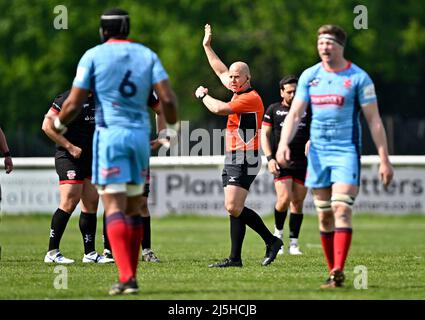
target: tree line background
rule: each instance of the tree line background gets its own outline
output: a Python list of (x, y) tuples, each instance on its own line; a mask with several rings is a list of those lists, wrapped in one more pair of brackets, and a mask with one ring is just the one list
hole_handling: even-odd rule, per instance
[[(225, 100), (232, 96), (222, 85), (209, 66), (202, 47), (205, 22), (213, 26), (213, 48), (228, 66), (235, 60), (245, 61), (250, 65), (253, 85), (261, 94), (265, 107), (279, 99), (278, 81), (288, 73), (299, 75), (306, 68), (319, 61), (316, 49), (316, 31), (320, 25), (329, 23), (341, 25), (349, 35), (345, 56), (367, 71), (375, 82), (380, 108), (386, 126), (391, 154), (425, 154), (425, 106), (422, 98), (425, 86), (425, 5), (422, 1), (372, 0), (359, 1), (341, 0), (302, 0), (298, 1), (276, 0), (259, 1), (235, 0), (160, 0), (154, 1), (36, 0), (0, 0), (0, 9), (3, 14), (0, 20), (0, 124), (7, 136), (13, 156), (51, 156), (54, 152), (54, 145), (41, 130), (41, 123), (55, 96), (71, 86), (79, 59), (87, 49), (99, 44), (98, 26), (101, 13), (106, 9), (118, 6), (129, 11), (131, 19), (131, 38), (144, 44), (157, 52), (166, 69), (179, 100), (180, 120), (191, 120), (191, 128), (224, 128), (224, 117), (213, 116), (194, 97), (194, 90), (200, 85), (207, 86), (214, 97)], [(357, 15), (353, 11), (358, 4), (366, 6), (368, 13), (368, 29), (354, 29), (353, 22)], [(56, 30), (53, 23), (58, 14), (52, 12), (57, 5), (65, 5), (68, 11), (68, 29)], [(375, 150), (365, 129), (363, 154), (374, 154)]]

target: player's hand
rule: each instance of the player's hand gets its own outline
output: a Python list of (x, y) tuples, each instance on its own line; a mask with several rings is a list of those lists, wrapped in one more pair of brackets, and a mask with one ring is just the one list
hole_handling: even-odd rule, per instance
[(212, 33), (211, 25), (207, 24), (205, 26), (205, 32), (203, 42), (203, 46), (209, 46), (211, 45)]
[(275, 159), (271, 159), (268, 163), (268, 169), (270, 173), (277, 177), (279, 176), (279, 172), (280, 168), (277, 161)]
[(169, 147), (170, 149), (170, 139), (164, 138), (158, 138), (150, 141), (151, 149), (154, 150), (155, 150), (162, 146), (168, 149)]
[(82, 149), (74, 145), (71, 145), (68, 150), (69, 153), (76, 159), (80, 158), (82, 153)]
[(6, 174), (9, 174), (13, 169), (13, 165), (12, 158), (10, 157), (5, 157), (4, 160), (4, 165)]
[(291, 163), (290, 156), (291, 158), (291, 154), (290, 149), (288, 145), (285, 145), (279, 144), (278, 151), (277, 149), (276, 155), (276, 159), (278, 163), (279, 164), (283, 167), (289, 167)]
[(394, 173), (393, 168), (390, 162), (386, 161), (381, 161), (379, 169), (379, 172), (380, 178), (384, 186), (388, 186), (391, 182), (393, 178)]
[(199, 99), (207, 94), (208, 94), (208, 88), (202, 87), (204, 86), (200, 86), (196, 89), (195, 94), (196, 98), (198, 98)]

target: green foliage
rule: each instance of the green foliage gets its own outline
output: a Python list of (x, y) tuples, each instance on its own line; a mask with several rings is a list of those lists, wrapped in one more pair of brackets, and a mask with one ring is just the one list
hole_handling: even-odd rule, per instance
[[(403, 102), (411, 108), (407, 113), (425, 116), (419, 97), (425, 81), (425, 7), (420, 1), (368, 0), (362, 2), (368, 9), (368, 30), (356, 30), (352, 24), (356, 15), (353, 11), (358, 1), (336, 0), (321, 1), (243, 0), (215, 1), (211, 0), (173, 0), (141, 1), (123, 0), (119, 5), (129, 11), (132, 19), (132, 29), (130, 37), (145, 44), (158, 53), (170, 76), (171, 82), (179, 98), (181, 119), (194, 121), (204, 119), (208, 113), (194, 98), (194, 91), (198, 85), (206, 85), (215, 97), (225, 100), (229, 99), (229, 94), (221, 85), (209, 66), (202, 48), (203, 27), (206, 22), (213, 26), (213, 47), (227, 65), (236, 60), (242, 60), (249, 63), (253, 77), (253, 83), (262, 95), (266, 105), (279, 99), (277, 83), (284, 74), (292, 73), (299, 74), (307, 67), (318, 61), (315, 43), (317, 27), (326, 23), (338, 24), (345, 28), (349, 36), (346, 56), (369, 72), (376, 84), (384, 113), (398, 113), (397, 88), (408, 87), (403, 93)], [(57, 15), (52, 12), (58, 2), (51, 0), (16, 0), (0, 2), (0, 11), (9, 13), (0, 20), (0, 42), (2, 49), (0, 53), (0, 119), (15, 154), (35, 155), (47, 152), (52, 145), (40, 130), (42, 119), (55, 95), (70, 87), (80, 57), (89, 48), (99, 44), (98, 30), (99, 16), (107, 8), (116, 6), (116, 1), (76, 0), (60, 1), (67, 7), (69, 18), (67, 30), (56, 30), (52, 24)]]

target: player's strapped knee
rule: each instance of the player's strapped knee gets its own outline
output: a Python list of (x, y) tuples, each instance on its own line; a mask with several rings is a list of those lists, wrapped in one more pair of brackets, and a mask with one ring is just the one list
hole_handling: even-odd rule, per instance
[(99, 186), (98, 184), (97, 188), (99, 195), (107, 194), (126, 193), (127, 193), (127, 191), (126, 184), (124, 183), (120, 184), (111, 184)]
[(356, 198), (349, 195), (337, 193), (332, 195), (331, 200), (332, 204), (336, 204), (336, 203), (344, 205), (350, 208), (353, 206), (355, 199)]
[(317, 211), (330, 211), (332, 210), (331, 205), (331, 201), (329, 200), (319, 200), (316, 198), (315, 197), (314, 202), (315, 206)]
[(127, 184), (126, 188), (127, 192), (127, 196), (130, 197), (141, 195), (144, 193), (144, 184), (138, 184), (140, 185), (132, 184)]
[(144, 184), (137, 185), (135, 184), (127, 184), (123, 183), (121, 184), (109, 184), (105, 186), (97, 186), (98, 193), (101, 195), (105, 194), (109, 194), (124, 193), (129, 197), (135, 196), (143, 194), (144, 188)]

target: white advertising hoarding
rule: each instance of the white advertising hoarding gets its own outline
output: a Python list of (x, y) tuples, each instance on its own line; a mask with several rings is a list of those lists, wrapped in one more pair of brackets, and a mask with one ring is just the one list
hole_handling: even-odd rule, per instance
[[(216, 168), (188, 168), (183, 169), (154, 170), (152, 174), (152, 190), (149, 201), (151, 210), (159, 215), (172, 213), (176, 214), (187, 213), (225, 215), (221, 177), (221, 170)], [(388, 213), (395, 214), (418, 213), (425, 213), (425, 199), (424, 195), (425, 177), (425, 168), (397, 168), (394, 180), (388, 188), (384, 188), (379, 180), (376, 169), (368, 168), (363, 168), (362, 172), (360, 193), (356, 199), (354, 207), (354, 212)], [(252, 184), (247, 200), (247, 206), (262, 214), (268, 214), (273, 212), (275, 200), (275, 194), (272, 176), (263, 169)], [(304, 204), (305, 213), (315, 213), (312, 196), (309, 191)]]
[[(226, 215), (223, 204), (224, 200), (221, 176), (222, 166), (214, 164), (201, 164), (203, 165), (153, 166), (151, 172), (151, 191), (149, 199), (150, 211), (153, 216), (163, 216), (169, 214), (175, 214)], [(425, 214), (425, 199), (424, 195), (425, 177), (425, 167), (396, 167), (394, 180), (388, 188), (384, 188), (379, 180), (376, 166), (364, 166), (362, 170), (360, 193), (355, 202), (354, 212), (389, 213), (394, 214), (421, 213)], [(50, 167), (29, 169), (17, 168), (9, 175), (2, 174), (1, 178), (2, 194), (2, 211), (7, 214), (26, 213), (51, 213), (55, 211), (59, 203), (58, 180), (55, 170)], [(275, 196), (272, 176), (263, 168), (251, 186), (247, 202), (247, 206), (255, 210), (261, 215), (273, 213)], [(314, 213), (314, 207), (311, 194), (308, 193), (304, 206), (305, 213)], [(103, 210), (100, 204), (99, 213)]]

